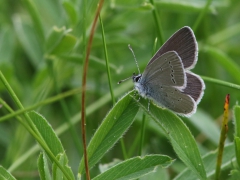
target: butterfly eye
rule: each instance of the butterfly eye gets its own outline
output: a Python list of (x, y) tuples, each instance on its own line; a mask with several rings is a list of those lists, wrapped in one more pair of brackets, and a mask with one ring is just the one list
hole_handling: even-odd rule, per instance
[(133, 81), (135, 82), (139, 82), (142, 76), (141, 73), (140, 75), (134, 76), (133, 77)]

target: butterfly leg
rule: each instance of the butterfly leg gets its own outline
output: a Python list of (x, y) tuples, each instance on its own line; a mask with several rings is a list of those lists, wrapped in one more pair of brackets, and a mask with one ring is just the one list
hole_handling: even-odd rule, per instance
[(135, 90), (133, 95), (136, 96), (136, 92)]
[(138, 103), (140, 100), (141, 96), (139, 94), (139, 97), (137, 101)]

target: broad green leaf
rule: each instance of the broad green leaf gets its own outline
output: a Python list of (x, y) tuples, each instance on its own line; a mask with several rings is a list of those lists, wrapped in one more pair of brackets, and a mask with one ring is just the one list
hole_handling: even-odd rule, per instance
[[(89, 167), (92, 168), (102, 157), (106, 152), (110, 150), (113, 146), (122, 136), (125, 133), (132, 123), (136, 114), (137, 114), (139, 108), (136, 102), (130, 97), (128, 93), (116, 103), (104, 119), (100, 126), (92, 138), (88, 146), (87, 151), (88, 151)], [(86, 173), (82, 170), (84, 170), (84, 165), (83, 158), (82, 158), (79, 169), (79, 175), (80, 177), (82, 173)]]
[(64, 153), (64, 149), (59, 139), (55, 133), (51, 126), (43, 116), (33, 111), (28, 113), (34, 124), (38, 130), (43, 139), (48, 146), (49, 148), (56, 157), (59, 153)]
[(101, 174), (94, 178), (92, 179), (95, 180), (107, 180), (105, 179), (124, 180), (135, 179), (145, 175), (154, 171), (157, 166), (166, 167), (168, 167), (173, 161), (170, 157), (162, 155), (148, 155), (144, 157), (135, 157), (122, 162), (118, 164)]
[(172, 145), (174, 150), (178, 156), (185, 164), (188, 167), (196, 174), (198, 178), (202, 179), (206, 179), (206, 174), (200, 154), (196, 143), (193, 136), (188, 128), (182, 121), (178, 116), (166, 109), (163, 109), (152, 104), (150, 105), (150, 109), (148, 112), (148, 103), (146, 100), (142, 99), (140, 102), (140, 104), (147, 114), (148, 113), (159, 126), (165, 133), (170, 141)]
[[(215, 174), (216, 163), (217, 157), (218, 152), (215, 150), (203, 156), (203, 160), (207, 175), (208, 178)], [(235, 149), (233, 143), (226, 145), (224, 149), (222, 163), (221, 169), (223, 170), (234, 162), (235, 153)], [(198, 177), (192, 171), (187, 168), (180, 174), (174, 179), (177, 180), (188, 180), (197, 179)]]
[(10, 180), (16, 180), (6, 169), (1, 166), (0, 167), (0, 179), (7, 180), (5, 179)]
[[(170, 180), (170, 176), (169, 169), (161, 168), (163, 167), (160, 166), (156, 167), (156, 168), (153, 173), (148, 174), (138, 179), (141, 180), (155, 180), (159, 179), (160, 176), (161, 178), (161, 180)], [(172, 165), (171, 166), (172, 168)]]
[(122, 162), (122, 160), (115, 158), (112, 160), (113, 161), (105, 164), (99, 164), (98, 169), (99, 167), (100, 173), (102, 173), (106, 171), (116, 165)]
[[(65, 168), (68, 172), (69, 176), (73, 177), (74, 180), (74, 176), (72, 171), (68, 165), (67, 166), (68, 160), (67, 156), (66, 156), (62, 145), (59, 139), (54, 131), (51, 126), (44, 117), (37, 113), (33, 111), (29, 113), (28, 114), (36, 127), (38, 130), (42, 138), (48, 146), (49, 148), (56, 157), (62, 157), (58, 159), (64, 158), (63, 162), (61, 161), (60, 161), (63, 166), (65, 166)], [(54, 161), (53, 163), (55, 164)]]
[(38, 159), (38, 167), (39, 173), (41, 180), (51, 180), (51, 175), (50, 175), (48, 163), (47, 158), (44, 153), (41, 152)]

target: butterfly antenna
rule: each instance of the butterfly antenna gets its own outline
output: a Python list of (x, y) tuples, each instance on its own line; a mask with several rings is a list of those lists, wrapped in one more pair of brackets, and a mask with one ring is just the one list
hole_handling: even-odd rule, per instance
[(129, 77), (125, 79), (119, 81), (118, 84), (119, 84), (131, 78), (133, 78), (131, 77), (133, 76)]
[(129, 43), (128, 47), (132, 53), (134, 57), (135, 62), (137, 66), (139, 74), (140, 74), (140, 70), (138, 64), (134, 53)]

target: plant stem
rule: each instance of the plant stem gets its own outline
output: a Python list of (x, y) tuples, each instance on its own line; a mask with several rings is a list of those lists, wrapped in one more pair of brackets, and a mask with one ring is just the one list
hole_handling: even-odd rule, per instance
[(158, 39), (161, 45), (163, 45), (164, 41), (163, 39), (162, 28), (160, 21), (159, 15), (157, 11), (156, 4), (155, 6), (154, 0), (150, 0), (150, 2), (153, 6), (154, 7), (153, 11), (152, 11), (156, 26), (157, 29)]
[(88, 43), (86, 56), (83, 67), (82, 86), (82, 93), (81, 106), (82, 104), (81, 111), (81, 117), (82, 119), (81, 124), (82, 134), (82, 138), (84, 149), (84, 159), (86, 175), (87, 180), (90, 180), (90, 176), (88, 164), (87, 148), (86, 141), (86, 130), (85, 125), (86, 127), (85, 110), (85, 106), (86, 88), (86, 83), (87, 73), (89, 61), (89, 57), (91, 49), (94, 33), (96, 26), (98, 17), (100, 13), (104, 0), (100, 0), (98, 4), (97, 10), (95, 16), (91, 30), (90, 35), (90, 37)]
[(204, 76), (201, 76), (203, 80), (210, 82), (212, 82), (216, 84), (222, 85), (227, 87), (234, 88), (238, 90), (240, 90), (240, 85), (235, 84), (220, 80)]
[(204, 16), (209, 8), (209, 7), (211, 4), (212, 0), (208, 0), (205, 6), (202, 10), (197, 19), (193, 27), (193, 31), (195, 32), (199, 25), (201, 21), (204, 17)]
[[(27, 121), (27, 123), (23, 122), (23, 120), (19, 119), (22, 124), (28, 131), (36, 140), (45, 151), (48, 155), (51, 160), (54, 161), (61, 170), (65, 176), (68, 180), (72, 180), (71, 179), (66, 170), (65, 170), (57, 159), (49, 148), (46, 144), (42, 139), (41, 136), (35, 126), (32, 122), (30, 117), (29, 117), (27, 113), (25, 113), (23, 114)], [(10, 94), (17, 105), (21, 110), (24, 110), (24, 108), (20, 101), (7, 81), (1, 71), (0, 72), (0, 78)], [(11, 110), (9, 106), (7, 108), (10, 110)], [(13, 110), (11, 111), (12, 113), (13, 111)]]
[(222, 159), (224, 148), (224, 144), (228, 130), (228, 125), (229, 109), (228, 111), (229, 107), (230, 96), (228, 93), (225, 99), (224, 110), (224, 114), (222, 123), (221, 132), (219, 143), (218, 152), (217, 160), (215, 174), (215, 180), (218, 180), (220, 176), (221, 169)]
[(79, 93), (80, 93), (81, 89), (79, 88), (75, 89), (74, 89), (57, 95), (53, 97), (51, 97), (40, 102), (29, 107), (15, 111), (14, 111), (10, 114), (8, 114), (0, 118), (0, 122), (16, 116), (24, 113), (35, 109), (41, 106), (47, 105), (51, 103), (55, 102), (66, 97)]

